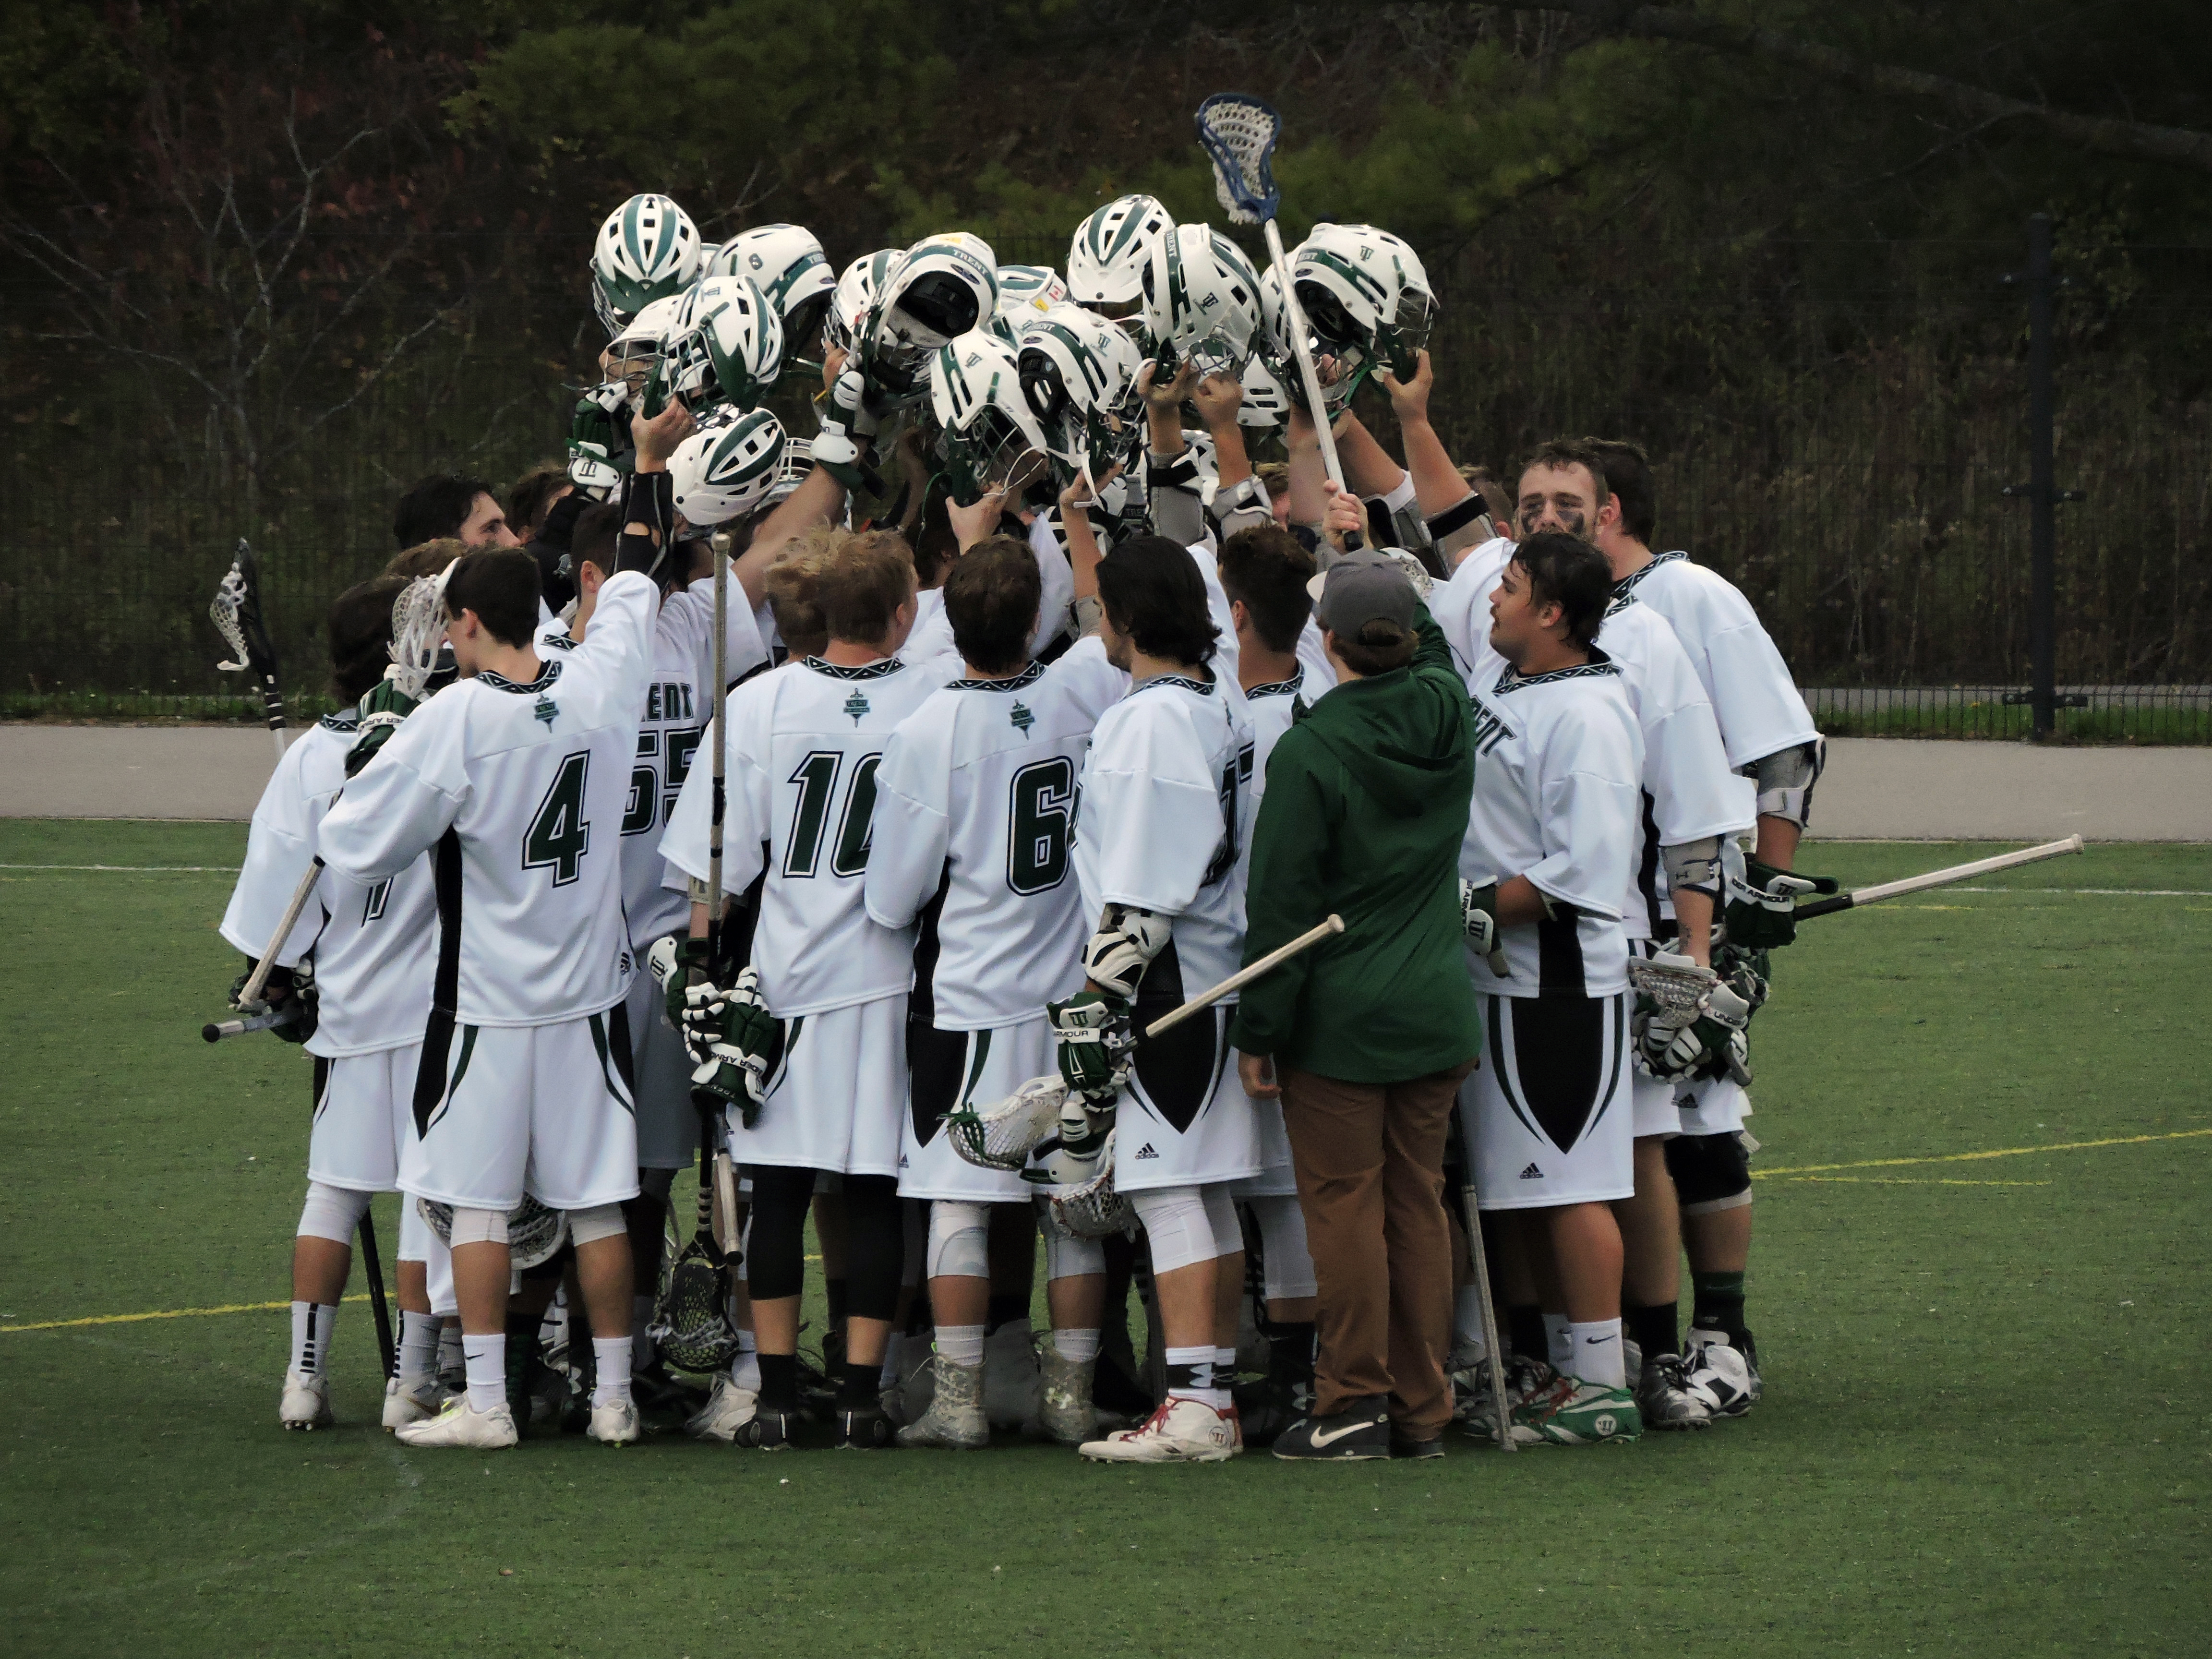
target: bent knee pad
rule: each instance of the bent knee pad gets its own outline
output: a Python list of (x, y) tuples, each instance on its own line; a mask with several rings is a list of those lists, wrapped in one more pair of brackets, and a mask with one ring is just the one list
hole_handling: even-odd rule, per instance
[(368, 1192), (340, 1188), (310, 1181), (296, 1232), (297, 1236), (318, 1237), (343, 1244), (349, 1243), (362, 1216), (368, 1212), (373, 1195)]
[(931, 1203), (927, 1250), (928, 1276), (932, 1279), (953, 1276), (989, 1279), (988, 1206), (977, 1202), (938, 1200)]
[(1145, 1191), (1127, 1195), (1150, 1241), (1153, 1274), (1158, 1275), (1212, 1259), (1216, 1255), (1206, 1201), (1197, 1188), (1178, 1188)]
[(507, 1211), (457, 1207), (452, 1213), (449, 1243), (453, 1249), (479, 1243), (507, 1244), (509, 1241)]
[(1732, 1132), (1702, 1136), (1680, 1135), (1666, 1143), (1665, 1160), (1675, 1184), (1680, 1207), (1684, 1214), (1710, 1213), (1749, 1205), (1752, 1201), (1748, 1154), (1739, 1133)]
[(1104, 1240), (1079, 1237), (1066, 1230), (1048, 1209), (1042, 1226), (1046, 1259), (1046, 1275), (1048, 1282), (1091, 1274), (1103, 1275), (1107, 1269)]
[(1776, 817), (1790, 823), (1802, 831), (1808, 827), (1810, 801), (1814, 787), (1825, 765), (1825, 739), (1817, 738), (1813, 742), (1795, 746), (1760, 758), (1751, 768), (1757, 791), (1755, 811), (1758, 816)]
[(627, 1233), (627, 1224), (622, 1204), (615, 1203), (568, 1212), (568, 1218), (571, 1237), (578, 1246), (586, 1245), (616, 1235)]

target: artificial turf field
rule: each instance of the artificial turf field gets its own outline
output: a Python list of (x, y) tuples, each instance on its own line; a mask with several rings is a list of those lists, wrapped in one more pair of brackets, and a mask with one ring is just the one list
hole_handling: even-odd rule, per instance
[[(2212, 1198), (2212, 847), (2107, 848), (1986, 880), (2004, 893), (1937, 892), (1807, 925), (1754, 1030), (1759, 1237), (1749, 1289), (1767, 1394), (1748, 1419), (1632, 1447), (1505, 1455), (1455, 1436), (1443, 1463), (1292, 1468), (1258, 1455), (1224, 1466), (1115, 1471), (1012, 1442), (982, 1454), (758, 1455), (667, 1439), (623, 1450), (542, 1438), (502, 1455), (406, 1451), (374, 1426), (379, 1385), (367, 1308), (344, 1310), (334, 1364), (335, 1431), (287, 1435), (274, 1419), (307, 1129), (307, 1060), (270, 1038), (200, 1044), (237, 966), (214, 932), (231, 874), (0, 868), (0, 997), (12, 1014), (0, 1073), (0, 1359), (8, 1409), (0, 1476), (0, 1652), (27, 1654), (1600, 1654), (1656, 1651), (2182, 1655), (2212, 1650), (2205, 1506), (2212, 1496), (2206, 1200)], [(242, 825), (0, 823), (0, 865), (236, 866)], [(1828, 844), (1800, 862), (1856, 885), (1987, 854), (1988, 845)], [(274, 1302), (278, 1309), (112, 1322), (108, 1316)]]

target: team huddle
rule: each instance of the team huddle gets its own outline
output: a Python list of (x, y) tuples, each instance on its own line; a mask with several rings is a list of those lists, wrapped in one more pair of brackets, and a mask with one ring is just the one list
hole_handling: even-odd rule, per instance
[[(1435, 297), (1410, 246), (1370, 226), (1323, 224), (1287, 260), (1289, 287), (1204, 224), (1176, 224), (1158, 201), (1125, 196), (1076, 231), (1064, 270), (1000, 264), (964, 231), (863, 255), (836, 274), (808, 231), (775, 224), (706, 246), (674, 202), (641, 194), (605, 222), (591, 266), (592, 304), (611, 337), (560, 465), (490, 489), (454, 477), (418, 485), (399, 505), (392, 563), (336, 602), (331, 660), (347, 711), (295, 741), (253, 818), (223, 937), (249, 958), (234, 999), (313, 1055), (309, 1184), (295, 1244), (292, 1337), (279, 1417), (292, 1430), (331, 1423), (327, 1364), (353, 1238), (379, 1192), (404, 1194), (398, 1326), (382, 1423), (411, 1446), (504, 1447), (558, 1425), (610, 1444), (678, 1427), (702, 1443), (844, 1448), (988, 1446), (995, 1427), (1121, 1462), (1219, 1461), (1261, 1444), (1286, 1457), (1437, 1455), (1454, 1419), (1476, 1437), (1546, 1445), (1632, 1441), (1741, 1414), (1759, 1397), (1743, 1282), (1751, 1239), (1748, 1028), (1799, 895), (1820, 885), (1790, 873), (1822, 752), (1788, 670), (1749, 603), (1681, 552), (1655, 552), (1656, 487), (1631, 442), (1563, 439), (1540, 447), (1503, 483), (1447, 452), (1428, 412)], [(1402, 1356), (1396, 1338), (1368, 1427), (1331, 1427), (1364, 1390), (1332, 1369), (1331, 1347), (1375, 1310), (1347, 1305), (1330, 1255), (1346, 1199), (1310, 1170), (1280, 1087), (1307, 1063), (1300, 1028), (1331, 954), (1379, 985), (1413, 956), (1352, 956), (1365, 900), (1445, 915), (1448, 950), (1387, 994), (1411, 1011), (1437, 988), (1479, 1011), (1480, 1029), (1399, 1073), (1446, 1077), (1451, 1148), (1410, 1198), (1430, 1237), (1439, 1330)], [(1343, 744), (1322, 713), (1418, 679), (1442, 708), (1434, 749)], [(795, 435), (766, 406), (775, 387), (818, 379), (818, 429)], [(802, 1354), (801, 1297), (812, 1220), (830, 1328)], [(698, 1235), (672, 1251), (674, 1176), (697, 1165)], [(1370, 381), (1388, 397), (1397, 454), (1352, 411)], [(1446, 855), (1403, 872), (1391, 837), (1443, 834)], [(1240, 999), (1224, 981), (1295, 945)], [(1314, 365), (1323, 426), (1309, 416), (1300, 359)], [(1031, 1330), (1040, 1237), (1048, 1328)], [(1681, 1261), (1692, 1276), (1691, 1325), (1679, 1324)]]

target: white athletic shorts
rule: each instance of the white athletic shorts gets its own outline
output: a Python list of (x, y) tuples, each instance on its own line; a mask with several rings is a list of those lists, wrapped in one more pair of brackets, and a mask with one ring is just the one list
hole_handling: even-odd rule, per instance
[(624, 1004), (606, 1012), (543, 1025), (511, 1027), (454, 1025), (434, 1014), (413, 1097), (418, 1137), (403, 1160), (399, 1186), (410, 1194), (459, 1207), (512, 1210), (526, 1191), (550, 1207), (574, 1211), (617, 1203), (640, 1192), (629, 1031)]
[(907, 994), (902, 994), (848, 1007), (791, 1018), (785, 1022), (785, 1043), (753, 1127), (747, 1129), (734, 1107), (727, 1114), (732, 1156), (738, 1164), (809, 1168), (840, 1174), (896, 1176), (908, 1097), (906, 1046)]
[(690, 1097), (691, 1065), (681, 1036), (665, 1018), (663, 989), (648, 972), (635, 976), (625, 1003), (631, 1040), (632, 1073), (635, 1080), (637, 1162), (642, 1169), (684, 1170), (694, 1163), (700, 1139), (700, 1119)]
[(1733, 1133), (1741, 1130), (1753, 1109), (1746, 1088), (1726, 1078), (1678, 1085), (1674, 1093), (1680, 1133), (1695, 1136)]
[(975, 1202), (1029, 1202), (1037, 1189), (1018, 1174), (982, 1168), (962, 1159), (942, 1127), (945, 1118), (956, 1109), (986, 1106), (1005, 1100), (1029, 1079), (1058, 1075), (1053, 1027), (1043, 1015), (1006, 1027), (972, 1031), (945, 1031), (910, 1020), (907, 1032), (910, 1109), (903, 1119), (898, 1189), (902, 1197)]
[(1273, 1197), (1296, 1197), (1297, 1188), (1291, 1153), (1279, 1099), (1252, 1100), (1248, 1097), (1259, 1139), (1261, 1169), (1259, 1174), (1235, 1182), (1231, 1194), (1239, 1200)]
[(1607, 998), (1486, 996), (1486, 1047), (1483, 1064), (1461, 1085), (1462, 1131), (1474, 1153), (1479, 1202), (1483, 1209), (1536, 1208), (1626, 1199), (1633, 1194), (1633, 1118), (1628, 997), (1624, 994)]
[[(1259, 1175), (1263, 1165), (1259, 1121), (1240, 1082), (1227, 1033), (1236, 1006), (1231, 1002), (1191, 1018), (1156, 1039), (1140, 1040), (1127, 1085), (1121, 1092), (1115, 1140), (1115, 1185), (1121, 1193), (1238, 1182)], [(1164, 1010), (1146, 1007), (1141, 995), (1133, 1018), (1138, 1030)]]
[(1632, 1061), (1633, 1134), (1638, 1139), (1650, 1137), (1672, 1138), (1682, 1132), (1674, 1085), (1655, 1079), (1633, 1068)]
[(387, 1192), (398, 1190), (404, 1150), (415, 1136), (412, 1101), (422, 1045), (416, 1043), (368, 1053), (314, 1060), (314, 1112), (308, 1156), (308, 1179), (331, 1187), (357, 1191)]

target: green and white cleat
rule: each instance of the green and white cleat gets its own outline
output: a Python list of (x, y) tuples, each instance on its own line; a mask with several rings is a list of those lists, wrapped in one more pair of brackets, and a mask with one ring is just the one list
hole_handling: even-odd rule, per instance
[(519, 1437), (512, 1413), (504, 1398), (486, 1412), (473, 1409), (465, 1392), (452, 1398), (435, 1419), (409, 1424), (394, 1431), (400, 1443), (415, 1447), (495, 1449), (512, 1448), (518, 1443)]
[(991, 1427), (986, 1413), (987, 1365), (963, 1366), (950, 1362), (940, 1354), (934, 1357), (934, 1391), (929, 1407), (919, 1419), (896, 1431), (896, 1443), (902, 1447), (972, 1449), (988, 1446)]
[[(1572, 1380), (1555, 1371), (1546, 1361), (1516, 1353), (1506, 1360), (1506, 1388), (1508, 1412), (1517, 1424), (1523, 1413), (1542, 1409), (1565, 1399), (1572, 1389)], [(1459, 1422), (1463, 1432), (1481, 1439), (1495, 1439), (1494, 1415), (1486, 1365), (1474, 1368), (1475, 1386), (1470, 1397), (1463, 1399), (1459, 1410)], [(1528, 1443), (1526, 1437), (1516, 1434), (1516, 1443)]]
[(590, 1438), (608, 1445), (626, 1445), (636, 1443), (641, 1436), (640, 1415), (635, 1401), (629, 1398), (611, 1399), (591, 1408), (587, 1432)]
[(328, 1381), (325, 1376), (288, 1370), (280, 1403), (280, 1422), (286, 1430), (307, 1431), (333, 1425), (334, 1419), (328, 1402)]
[(380, 1422), (386, 1431), (394, 1431), (406, 1425), (434, 1418), (441, 1408), (447, 1395), (433, 1376), (408, 1381), (396, 1376), (388, 1379)]
[(1627, 1389), (1602, 1386), (1569, 1377), (1572, 1389), (1564, 1399), (1515, 1411), (1513, 1430), (1516, 1443), (1578, 1446), (1614, 1443), (1629, 1444), (1641, 1438), (1644, 1423), (1634, 1398)]
[(727, 1444), (735, 1442), (738, 1431), (753, 1419), (757, 1406), (757, 1392), (739, 1387), (727, 1373), (716, 1376), (707, 1406), (684, 1423), (684, 1432), (691, 1438)]

